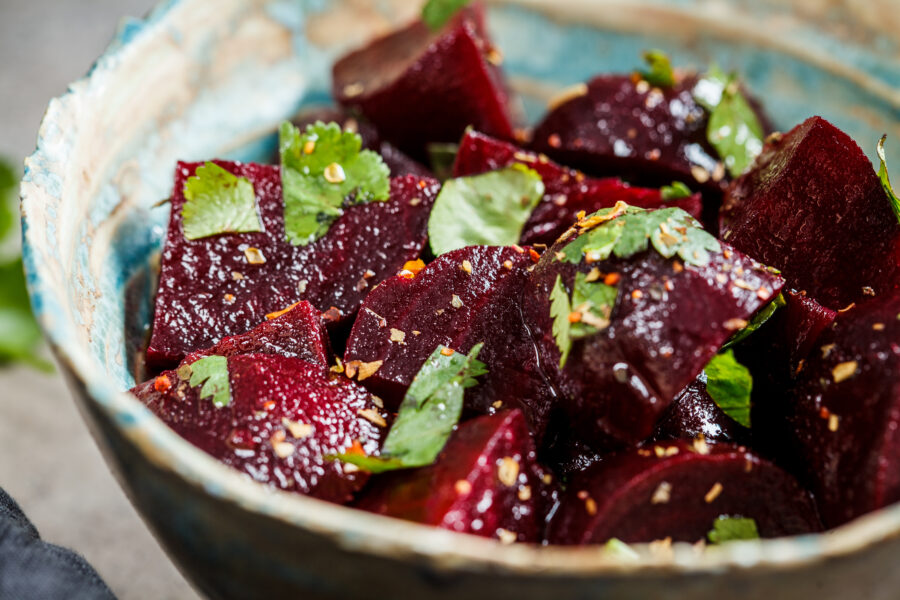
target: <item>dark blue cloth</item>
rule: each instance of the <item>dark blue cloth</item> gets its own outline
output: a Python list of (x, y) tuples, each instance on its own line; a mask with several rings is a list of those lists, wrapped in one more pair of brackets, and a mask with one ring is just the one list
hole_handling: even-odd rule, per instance
[(115, 597), (93, 568), (80, 556), (66, 549), (42, 541), (37, 531), (12, 498), (0, 488), (0, 600), (115, 600)]

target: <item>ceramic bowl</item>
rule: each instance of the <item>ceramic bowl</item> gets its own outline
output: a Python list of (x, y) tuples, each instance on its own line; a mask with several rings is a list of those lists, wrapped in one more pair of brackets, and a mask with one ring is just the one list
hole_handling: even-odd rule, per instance
[[(168, 209), (152, 207), (169, 193), (175, 161), (217, 157), (253, 160), (272, 152), (276, 124), (307, 103), (327, 101), (330, 65), (337, 53), (415, 15), (419, 3), (397, 0), (167, 0), (143, 20), (127, 21), (87, 76), (50, 104), (22, 186), (24, 257), (33, 306), (85, 418), (124, 488), (179, 567), (202, 591), (213, 597), (283, 597), (269, 594), (301, 594), (310, 599), (397, 598), (662, 598), (895, 597), (900, 585), (900, 506), (889, 507), (827, 534), (729, 545), (700, 552), (684, 544), (663, 552), (640, 546), (638, 560), (609, 556), (601, 549), (511, 546), (364, 513), (264, 487), (227, 468), (179, 438), (125, 391), (132, 386), (134, 353), (150, 320), (153, 265), (163, 238)], [(751, 87), (764, 97), (778, 127), (786, 129), (815, 111), (848, 131), (868, 149), (886, 131), (900, 144), (900, 55), (893, 33), (900, 29), (894, 0), (783, 3), (775, 1), (673, 0), (668, 3), (632, 0), (510, 0), (490, 3), (490, 29), (506, 56), (506, 68), (533, 119), (554, 91), (604, 70), (633, 70), (643, 49), (656, 46), (671, 53), (678, 65), (706, 65), (711, 59), (744, 72)]]

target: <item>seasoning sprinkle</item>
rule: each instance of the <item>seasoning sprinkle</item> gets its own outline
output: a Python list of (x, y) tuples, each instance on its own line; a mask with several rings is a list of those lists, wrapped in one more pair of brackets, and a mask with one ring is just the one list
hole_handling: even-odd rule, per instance
[(382, 359), (377, 361), (367, 362), (360, 362), (358, 365), (358, 374), (357, 381), (362, 381), (375, 374), (383, 364)]
[(712, 503), (715, 499), (719, 497), (723, 490), (723, 486), (720, 482), (716, 482), (707, 493), (704, 497), (705, 503)]
[(342, 183), (347, 179), (343, 168), (339, 163), (334, 162), (325, 167), (323, 174), (324, 178), (328, 183), (337, 184)]
[(461, 308), (463, 305), (463, 303), (457, 294), (453, 294), (451, 300), (451, 305), (455, 308)]
[(651, 504), (664, 504), (670, 501), (672, 487), (670, 483), (664, 481), (660, 483), (654, 492), (651, 498)]
[(405, 337), (406, 335), (404, 331), (394, 328), (390, 328), (390, 341), (400, 344), (405, 344)]
[(505, 486), (510, 487), (515, 486), (519, 473), (519, 464), (513, 457), (505, 457), (501, 459), (497, 474), (499, 479)]
[(832, 432), (836, 432), (839, 428), (839, 422), (840, 420), (838, 416), (839, 415), (831, 414), (828, 419), (828, 429)]
[(470, 261), (468, 260), (463, 260), (460, 266), (461, 270), (462, 270), (468, 274), (472, 274), (472, 265)]
[(850, 378), (855, 375), (859, 364), (855, 361), (847, 361), (837, 364), (832, 370), (833, 380), (838, 383)]
[(282, 423), (294, 438), (301, 439), (308, 437), (314, 433), (314, 426), (311, 424), (301, 423), (282, 417)]
[(245, 257), (248, 263), (254, 265), (264, 264), (266, 260), (261, 250), (257, 248), (253, 247), (249, 247), (244, 250)]
[(272, 320), (277, 318), (289, 312), (294, 308), (300, 304), (300, 302), (297, 302), (281, 310), (272, 312), (265, 315), (266, 320)]
[(532, 495), (531, 487), (527, 485), (524, 485), (519, 488), (517, 495), (520, 501), (525, 502), (531, 499)]
[(510, 545), (516, 542), (517, 538), (517, 534), (503, 528), (497, 528), (496, 533), (500, 542), (505, 545)]
[(470, 493), (472, 490), (472, 485), (466, 480), (461, 479), (456, 481), (454, 488), (458, 495), (464, 495)]
[(362, 417), (374, 424), (380, 427), (387, 427), (387, 422), (375, 409), (369, 408), (358, 410), (357, 414)]

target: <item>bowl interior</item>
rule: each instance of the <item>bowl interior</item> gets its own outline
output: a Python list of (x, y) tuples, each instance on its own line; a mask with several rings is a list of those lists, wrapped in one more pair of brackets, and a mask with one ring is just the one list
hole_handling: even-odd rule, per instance
[[(23, 190), (24, 257), (34, 308), (64, 368), (85, 385), (93, 399), (161, 461), (171, 461), (174, 470), (207, 473), (211, 490), (221, 483), (224, 470), (212, 469), (150, 416), (138, 402), (120, 392), (134, 385), (135, 350), (152, 318), (153, 267), (168, 221), (168, 206), (153, 206), (170, 195), (174, 161), (219, 158), (269, 160), (275, 148), (275, 126), (304, 105), (328, 102), (332, 59), (344, 50), (415, 15), (418, 4), (400, 0), (296, 0), (240, 1), (168, 0), (145, 20), (125, 22), (113, 43), (86, 78), (74, 84), (66, 95), (52, 102), (41, 129), (38, 150), (27, 162)], [(853, 20), (830, 3), (830, 11), (796, 10), (777, 3), (674, 1), (668, 3), (583, 0), (511, 0), (490, 2), (489, 25), (514, 88), (520, 93), (530, 122), (539, 118), (548, 99), (564, 87), (603, 72), (629, 72), (640, 66), (640, 51), (653, 47), (669, 52), (676, 65), (702, 67), (714, 61), (725, 68), (738, 70), (762, 100), (777, 127), (784, 131), (812, 114), (821, 114), (851, 134), (873, 156), (876, 141), (885, 131), (900, 139), (900, 73), (897, 47), (884, 23)], [(184, 465), (197, 459), (197, 472)]]

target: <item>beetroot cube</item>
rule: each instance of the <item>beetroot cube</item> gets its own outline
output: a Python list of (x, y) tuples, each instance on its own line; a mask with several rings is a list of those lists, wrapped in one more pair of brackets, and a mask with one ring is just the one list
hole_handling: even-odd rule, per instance
[(285, 313), (262, 323), (246, 333), (224, 338), (212, 347), (189, 354), (182, 362), (189, 364), (205, 356), (217, 355), (226, 357), (241, 354), (272, 354), (294, 358), (299, 358), (324, 367), (329, 366), (331, 355), (329, 340), (323, 324), (322, 316), (309, 302), (301, 301)]
[(522, 413), (514, 410), (490, 416), (482, 416), (463, 423), (452, 436), (434, 464), (423, 468), (376, 476), (357, 504), (360, 509), (479, 536), (498, 538), (505, 543), (518, 542), (537, 542), (539, 538), (538, 500), (542, 484), (542, 473), (536, 464), (535, 449)]
[(667, 206), (675, 206), (681, 208), (696, 218), (700, 219), (703, 203), (699, 194), (671, 202), (664, 202), (658, 189), (633, 187), (616, 178), (596, 179), (557, 164), (537, 154), (474, 131), (468, 131), (462, 139), (454, 166), (454, 177), (469, 176), (500, 169), (516, 163), (524, 164), (533, 169), (541, 176), (545, 187), (545, 195), (541, 203), (537, 206), (523, 229), (521, 243), (530, 245), (541, 243), (550, 245), (575, 222), (580, 211), (590, 214), (602, 208), (613, 207), (619, 200), (634, 206), (651, 209)]
[(223, 162), (216, 164), (253, 182), (265, 232), (223, 235), (194, 240), (184, 238), (181, 210), (184, 184), (200, 163), (180, 163), (177, 168), (169, 227), (162, 257), (152, 335), (147, 353), (148, 365), (158, 368), (171, 367), (192, 351), (212, 346), (226, 336), (244, 333), (265, 320), (265, 315), (282, 309), (305, 299), (321, 312), (334, 308), (343, 319), (352, 318), (370, 288), (402, 268), (405, 262), (418, 257), (425, 243), (428, 216), (439, 186), (437, 181), (406, 176), (391, 180), (391, 200), (352, 206), (334, 223), (324, 237), (306, 246), (292, 246), (285, 237), (280, 171), (279, 167)]
[(333, 94), (341, 105), (358, 111), (373, 123), (384, 137), (415, 158), (424, 158), (426, 144), (434, 142), (457, 142), (468, 125), (503, 139), (512, 139), (514, 134), (509, 108), (509, 99), (498, 64), (501, 55), (493, 47), (485, 34), (482, 7), (477, 5), (462, 11), (439, 32), (433, 33), (421, 22), (414, 23), (342, 58), (333, 66)]
[(869, 160), (851, 138), (820, 117), (812, 117), (766, 147), (753, 168), (730, 186), (722, 207), (720, 224), (723, 238), (739, 250), (783, 271), (789, 287), (804, 291), (828, 308), (839, 309), (877, 293), (890, 292), (896, 285), (900, 260), (900, 226)]
[(887, 295), (866, 303), (838, 316), (833, 328), (826, 329), (800, 371), (798, 380), (786, 403), (786, 426), (760, 420), (754, 423), (763, 433), (771, 430), (790, 436), (785, 446), (790, 457), (798, 457), (803, 480), (807, 482), (816, 497), (825, 525), (834, 527), (863, 514), (900, 500), (900, 347), (897, 342), (900, 337), (900, 297)]
[(717, 166), (716, 153), (706, 141), (707, 113), (694, 99), (692, 90), (697, 81), (696, 76), (687, 77), (669, 88), (656, 88), (630, 75), (604, 75), (587, 82), (587, 92), (567, 101), (550, 111), (534, 130), (532, 148), (568, 165), (581, 169), (593, 175), (612, 175), (649, 185), (666, 185), (677, 179), (693, 187), (699, 185), (713, 192), (719, 192), (725, 171)]
[(346, 365), (355, 362), (380, 364), (378, 369), (361, 383), (383, 398), (389, 408), (398, 406), (411, 382), (428, 357), (440, 344), (465, 354), (477, 343), (485, 342), (478, 358), (487, 365), (488, 374), (479, 378), (479, 384), (467, 390), (465, 406), (469, 412), (492, 413), (501, 408), (518, 407), (524, 410), (529, 422), (538, 434), (543, 431), (548, 413), (550, 391), (543, 379), (534, 357), (534, 349), (520, 316), (519, 303), (528, 268), (533, 262), (529, 253), (520, 248), (504, 247), (470, 246), (444, 254), (414, 276), (402, 274), (385, 281), (367, 297), (351, 332), (344, 358)]
[[(621, 259), (612, 254), (605, 260), (589, 262), (583, 257), (577, 265), (559, 259), (563, 249), (578, 237), (574, 229), (544, 254), (531, 276), (523, 313), (532, 333), (544, 369), (562, 393), (563, 407), (568, 413), (573, 431), (579, 432), (582, 441), (600, 450), (643, 441), (653, 433), (656, 423), (675, 396), (691, 383), (734, 331), (778, 293), (784, 281), (762, 265), (723, 244), (718, 252), (712, 251), (706, 265), (685, 264), (677, 257), (667, 259), (651, 248)], [(607, 328), (593, 335), (575, 340), (563, 369), (559, 369), (561, 353), (554, 336), (550, 297), (558, 276), (570, 295), (577, 272), (613, 280), (619, 292)]]
[(193, 388), (174, 371), (166, 371), (156, 378), (133, 388), (132, 393), (182, 437), (219, 460), (259, 481), (280, 489), (295, 492), (338, 503), (347, 503), (369, 477), (363, 471), (345, 472), (339, 462), (326, 460), (325, 456), (339, 454), (358, 444), (366, 454), (378, 453), (384, 433), (384, 417), (363, 388), (341, 376), (331, 376), (326, 368), (300, 359), (258, 354), (232, 355), (227, 360), (232, 398), (228, 405), (218, 409), (209, 398), (199, 399), (200, 387)]
[(742, 447), (729, 444), (696, 445), (686, 442), (671, 442), (625, 452), (605, 459), (571, 478), (556, 514), (549, 523), (549, 543), (574, 545), (603, 544), (613, 537), (630, 544), (670, 538), (674, 541), (695, 542), (705, 539), (719, 516), (754, 518), (761, 537), (779, 537), (820, 531), (821, 527), (811, 496), (789, 474)]
[(750, 431), (727, 415), (716, 403), (707, 391), (705, 374), (701, 374), (675, 397), (657, 424), (652, 438), (657, 441), (676, 440), (693, 440), (701, 436), (708, 442), (729, 442), (744, 444), (750, 441)]

